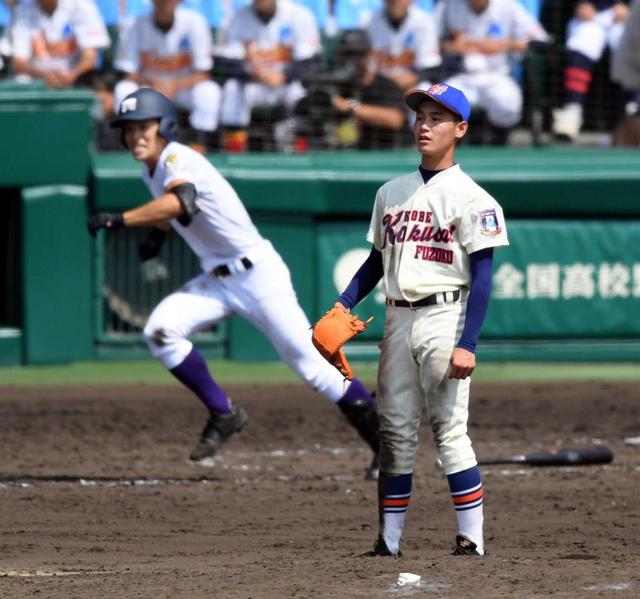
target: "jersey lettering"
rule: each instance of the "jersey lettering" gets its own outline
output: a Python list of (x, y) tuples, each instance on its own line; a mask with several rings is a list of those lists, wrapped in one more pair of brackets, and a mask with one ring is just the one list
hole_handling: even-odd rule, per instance
[(438, 262), (452, 265), (454, 257), (452, 250), (429, 246), (417, 245), (415, 251), (414, 258), (432, 262)]

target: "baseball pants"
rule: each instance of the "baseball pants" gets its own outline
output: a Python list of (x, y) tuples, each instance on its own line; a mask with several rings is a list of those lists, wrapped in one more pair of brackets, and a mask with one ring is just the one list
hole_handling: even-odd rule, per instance
[(230, 79), (223, 85), (222, 98), (221, 123), (226, 126), (239, 127), (247, 127), (250, 122), (252, 109), (259, 105), (274, 106), (280, 104), (285, 105), (287, 109), (292, 109), (299, 100), (303, 98), (306, 93), (300, 81), (294, 81), (277, 88), (273, 88), (259, 83), (244, 83), (234, 79)]
[(427, 412), (437, 450), (447, 475), (471, 468), (477, 463), (467, 432), (468, 408), (470, 380), (448, 379), (450, 357), (463, 329), (466, 307), (466, 298), (456, 302), (438, 304), (414, 310), (403, 307), (387, 307), (378, 375), (378, 406), (380, 425), (380, 469), (382, 473), (395, 475), (413, 473), (418, 443), (418, 434), (423, 409)]
[(336, 403), (348, 388), (339, 372), (322, 358), (311, 342), (310, 323), (298, 303), (287, 266), (269, 242), (253, 255), (248, 255), (254, 266), (248, 270), (239, 270), (228, 276), (219, 278), (204, 272), (188, 282), (179, 290), (166, 297), (153, 311), (144, 329), (145, 338), (152, 354), (162, 362), (167, 369), (172, 369), (179, 365), (191, 351), (193, 345), (187, 338), (199, 330), (213, 326), (233, 314), (238, 314), (250, 322), (268, 338), (283, 361), (314, 389)]
[(466, 96), (472, 106), (481, 108), (486, 111), (490, 123), (498, 127), (507, 128), (515, 126), (521, 118), (523, 98), (521, 89), (517, 82), (509, 75), (495, 72), (477, 72), (473, 73), (463, 73), (455, 75), (448, 80), (449, 84), (461, 90)]

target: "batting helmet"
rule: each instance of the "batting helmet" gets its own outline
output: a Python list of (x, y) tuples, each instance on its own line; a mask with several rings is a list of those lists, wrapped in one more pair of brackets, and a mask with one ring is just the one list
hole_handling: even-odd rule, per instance
[(117, 117), (109, 124), (113, 128), (121, 128), (128, 122), (144, 121), (154, 119), (159, 119), (159, 128), (158, 132), (161, 136), (170, 141), (177, 139), (178, 131), (178, 124), (176, 107), (166, 96), (150, 88), (141, 88), (125, 97), (119, 108)]

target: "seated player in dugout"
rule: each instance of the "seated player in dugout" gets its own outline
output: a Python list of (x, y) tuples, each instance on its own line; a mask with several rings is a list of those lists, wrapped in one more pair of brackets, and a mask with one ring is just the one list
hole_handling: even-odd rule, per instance
[(329, 69), (309, 74), (305, 79), (309, 94), (296, 106), (297, 137), (309, 139), (308, 147), (317, 148), (330, 143), (345, 147), (356, 147), (363, 150), (405, 147), (411, 145), (411, 132), (407, 125), (405, 105), (402, 98), (402, 89), (393, 81), (377, 71), (375, 58), (367, 31), (354, 29), (342, 32), (337, 42)]
[(133, 22), (121, 26), (119, 43), (114, 64), (115, 68), (124, 75), (115, 87), (115, 105), (117, 110), (124, 98), (140, 87), (150, 87), (162, 93), (173, 101), (181, 108), (189, 111), (189, 124), (191, 129), (185, 139), (193, 148), (202, 153), (219, 148), (218, 131), (221, 92), (219, 86), (209, 77), (213, 64), (213, 43), (211, 31), (204, 17), (197, 12), (180, 6), (180, 0), (153, 0), (153, 11), (139, 16)]
[(13, 21), (10, 28), (10, 43), (12, 50), (12, 65), (17, 81), (29, 82), (34, 79), (41, 79), (49, 88), (66, 88), (77, 84), (89, 85), (89, 76), (97, 67), (99, 50), (109, 47), (110, 39), (102, 18), (93, 0), (34, 0), (33, 2), (17, 4), (14, 9)]
[(427, 412), (435, 445), (447, 478), (458, 527), (453, 554), (458, 555), (484, 555), (483, 516), (483, 486), (475, 455), (467, 432), (470, 379), (476, 365), (476, 347), (489, 302), (492, 284), (493, 249), (509, 244), (502, 212), (498, 202), (466, 175), (455, 161), (455, 147), (467, 132), (471, 106), (463, 93), (447, 83), (439, 83), (427, 89), (412, 89), (405, 94), (407, 106), (415, 112), (414, 136), (421, 163), (414, 172), (388, 181), (377, 192), (367, 239), (374, 247), (332, 309), (338, 312), (351, 310), (383, 280), (387, 309), (378, 372), (378, 395), (380, 451), (380, 469), (378, 487), (379, 535), (370, 556), (398, 556), (412, 489), (412, 478), (418, 446), (418, 436), (423, 410)]
[[(319, 62), (321, 48), (319, 31), (313, 14), (305, 7), (290, 0), (253, 0), (251, 4), (236, 11), (227, 27), (221, 31), (216, 58), (217, 69), (224, 80), (222, 99), (221, 122), (225, 129), (224, 148), (231, 152), (242, 152), (248, 149), (248, 131), (253, 109), (257, 107), (283, 108), (284, 112), (281, 122), (285, 122), (294, 106), (306, 93), (301, 81), (302, 75)], [(277, 135), (278, 123), (273, 124)]]
[(415, 0), (385, 0), (383, 8), (373, 15), (367, 27), (378, 72), (395, 82), (403, 91), (413, 87), (428, 88), (432, 82), (439, 80), (439, 68), (442, 62), (434, 17), (413, 4)]
[(190, 456), (195, 461), (212, 457), (229, 437), (243, 428), (248, 420), (247, 414), (213, 379), (202, 356), (187, 337), (199, 330), (213, 326), (236, 313), (248, 320), (269, 339), (281, 358), (312, 388), (333, 402), (374, 452), (373, 461), (367, 471), (367, 478), (377, 479), (378, 424), (376, 406), (371, 394), (358, 379), (347, 381), (317, 353), (312, 344), (309, 321), (298, 303), (288, 268), (270, 242), (261, 236), (233, 188), (204, 156), (176, 141), (178, 130), (175, 105), (159, 92), (144, 87), (123, 99), (112, 126), (121, 129), (123, 143), (135, 159), (143, 164), (143, 180), (155, 199), (136, 208), (120, 213), (97, 212), (89, 217), (88, 228), (93, 236), (101, 227), (109, 230), (125, 227), (152, 227), (149, 240), (140, 247), (143, 261), (157, 255), (169, 228), (175, 230), (199, 258), (203, 272), (166, 298), (153, 310), (144, 329), (144, 336), (151, 351), (173, 375), (200, 399), (208, 411), (208, 419), (198, 442)]
[(512, 70), (514, 57), (520, 58), (531, 42), (546, 42), (548, 37), (542, 26), (522, 5), (518, 0), (440, 0), (436, 7), (436, 20), (443, 58), (445, 76), (449, 84), (462, 90), (474, 109), (483, 109), (492, 130), (491, 144), (500, 145), (507, 143), (509, 131), (521, 121), (523, 97), (519, 82), (513, 77)]
[(565, 47), (565, 63), (563, 83), (564, 101), (562, 105), (552, 111), (552, 131), (558, 138), (576, 141), (583, 124), (583, 114), (585, 102), (590, 90), (595, 66), (602, 57), (606, 48), (610, 47), (614, 55), (622, 36), (629, 13), (628, 0), (599, 0), (589, 1), (579, 0), (576, 4), (573, 18), (568, 22)]

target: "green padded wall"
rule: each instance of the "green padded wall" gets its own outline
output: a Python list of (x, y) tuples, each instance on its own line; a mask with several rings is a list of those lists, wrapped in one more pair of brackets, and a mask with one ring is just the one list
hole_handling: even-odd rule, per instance
[(87, 191), (86, 187), (65, 185), (27, 188), (22, 190), (22, 252), (25, 269), (23, 275), (23, 316), (24, 360), (29, 364), (61, 363), (92, 358), (91, 274), (92, 270), (90, 238), (86, 228), (87, 210)]

